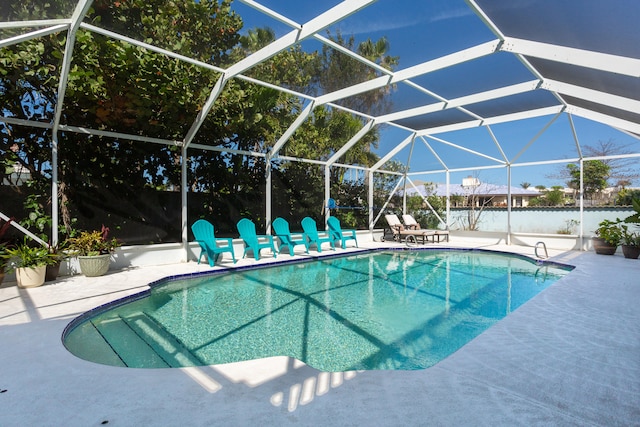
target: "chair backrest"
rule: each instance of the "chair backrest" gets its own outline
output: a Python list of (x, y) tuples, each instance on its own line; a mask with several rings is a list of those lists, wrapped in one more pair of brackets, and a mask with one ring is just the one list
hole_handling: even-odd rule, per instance
[(329, 227), (331, 231), (339, 233), (342, 231), (341, 228), (340, 221), (335, 217), (332, 216), (328, 218), (327, 222)]
[(301, 222), (302, 227), (304, 231), (309, 237), (313, 239), (313, 238), (317, 239), (318, 237), (318, 233), (316, 221), (309, 217), (305, 217)]
[(273, 228), (275, 232), (275, 234), (282, 236), (286, 236), (290, 235), (290, 230), (288, 222), (284, 219), (280, 217), (279, 217), (275, 219), (274, 219), (272, 223)]
[(397, 215), (393, 214), (387, 214), (386, 213), (385, 218), (389, 226), (392, 228), (398, 227), (402, 225)]
[(417, 222), (412, 215), (408, 214), (404, 214), (402, 215), (404, 223), (407, 226), (415, 226), (419, 224)]
[(257, 241), (257, 236), (255, 224), (250, 219), (244, 218), (237, 223), (237, 228), (241, 238), (246, 241), (249, 242)]
[(212, 224), (206, 220), (200, 219), (192, 224), (191, 228), (193, 233), (196, 240), (207, 241), (215, 239), (214, 234), (214, 228)]

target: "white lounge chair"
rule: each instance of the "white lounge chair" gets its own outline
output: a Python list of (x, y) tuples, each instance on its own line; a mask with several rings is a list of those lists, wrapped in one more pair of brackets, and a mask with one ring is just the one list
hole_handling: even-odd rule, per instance
[(419, 238), (423, 244), (427, 242), (429, 237), (431, 237), (433, 242), (435, 242), (436, 231), (432, 230), (412, 229), (406, 229), (395, 214), (386, 214), (385, 218), (393, 234), (393, 239), (399, 242), (401, 242), (403, 238), (407, 244), (414, 243), (418, 243)]
[[(411, 214), (407, 214), (402, 215), (404, 223), (405, 228), (411, 230), (419, 230), (422, 229), (420, 225)], [(435, 233), (434, 240), (435, 243), (435, 236), (437, 236), (439, 242), (441, 241), (441, 237), (445, 238), (448, 243), (449, 239), (449, 230), (430, 230)]]

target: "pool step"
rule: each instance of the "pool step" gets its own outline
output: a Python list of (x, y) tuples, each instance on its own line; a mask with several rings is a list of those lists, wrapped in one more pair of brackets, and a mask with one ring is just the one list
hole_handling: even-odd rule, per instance
[(113, 350), (93, 322), (87, 322), (76, 329), (72, 334), (68, 335), (65, 341), (65, 346), (71, 350), (73, 354), (83, 359), (101, 364), (122, 367), (126, 366), (124, 363)]
[(108, 364), (119, 366), (154, 368), (194, 366), (200, 366), (204, 364), (164, 328), (153, 319), (144, 313), (136, 313), (136, 314), (124, 317), (118, 316), (97, 323), (91, 322), (102, 337), (104, 342), (101, 346), (109, 345), (112, 350)]
[(201, 366), (205, 364), (197, 357), (193, 354), (177, 339), (171, 334), (160, 324), (145, 313), (139, 313), (123, 319), (129, 327), (137, 333), (162, 359), (172, 367)]
[(132, 367), (166, 368), (171, 366), (162, 359), (154, 349), (150, 346), (120, 317), (114, 317), (97, 323), (92, 322), (101, 335), (125, 366)]

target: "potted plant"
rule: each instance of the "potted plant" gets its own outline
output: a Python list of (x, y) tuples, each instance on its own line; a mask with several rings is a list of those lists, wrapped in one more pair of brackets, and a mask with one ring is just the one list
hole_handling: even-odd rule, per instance
[(51, 257), (47, 248), (40, 246), (30, 246), (26, 241), (18, 245), (14, 248), (7, 248), (4, 252), (3, 257), (8, 263), (9, 268), (16, 271), (16, 279), (19, 287), (24, 288), (36, 287), (42, 285), (45, 280), (46, 266), (54, 261)]
[(622, 223), (621, 227), (622, 231), (621, 244), (623, 254), (625, 258), (633, 259), (637, 259), (640, 255), (640, 233), (636, 232), (629, 231), (628, 225)]
[(622, 232), (619, 226), (619, 220), (613, 221), (605, 219), (598, 224), (599, 226), (595, 232), (596, 236), (592, 238), (594, 249), (597, 254), (610, 255), (614, 255), (622, 237)]
[[(632, 202), (635, 213), (625, 218), (620, 226), (622, 235), (621, 234), (622, 251), (625, 258), (634, 259), (638, 259), (640, 256), (640, 199), (633, 199)], [(633, 230), (629, 228), (633, 226)]]
[(112, 253), (119, 245), (117, 239), (113, 238), (109, 239), (108, 236), (109, 229), (103, 225), (101, 231), (83, 231), (78, 236), (68, 239), (70, 250), (77, 256), (80, 269), (85, 276), (92, 277), (104, 275), (108, 270)]
[(66, 252), (68, 247), (68, 243), (65, 239), (55, 245), (49, 244), (48, 250), (53, 262), (47, 265), (46, 272), (45, 281), (51, 281), (57, 279), (62, 261), (68, 256)]

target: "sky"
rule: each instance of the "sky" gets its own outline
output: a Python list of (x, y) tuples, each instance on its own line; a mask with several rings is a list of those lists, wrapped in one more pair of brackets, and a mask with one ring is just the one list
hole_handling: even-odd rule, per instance
[[(339, 31), (346, 37), (353, 35), (357, 42), (387, 37), (390, 47), (389, 55), (400, 57), (399, 70), (492, 40), (496, 37), (468, 6), (464, 0), (380, 0), (327, 29), (332, 35)], [(451, 170), (472, 166), (477, 167), (500, 164), (493, 159), (504, 160), (494, 141), (494, 136), (508, 160), (514, 164), (577, 158), (577, 152), (575, 140), (568, 115), (562, 114), (554, 120), (554, 115), (491, 126), (492, 136), (485, 127), (434, 135), (437, 139), (416, 140), (413, 150), (408, 146), (393, 158), (407, 164), (411, 150), (410, 173), (444, 169), (443, 163)], [(533, 75), (511, 54), (500, 53), (412, 79), (416, 83), (448, 99), (536, 79)], [(610, 127), (573, 115), (573, 121), (580, 146), (598, 145), (598, 141), (613, 141), (633, 152), (640, 152), (640, 140)], [(300, 24), (304, 23), (337, 4), (338, 0), (309, 1), (261, 0), (261, 4)], [(511, 167), (512, 185), (517, 186), (524, 182), (548, 187), (567, 184), (559, 176), (566, 163), (548, 165)], [(506, 3), (490, 3), (496, 17), (514, 7), (522, 8), (537, 25), (548, 25), (551, 32), (554, 17), (561, 16), (568, 4), (546, 1), (547, 9), (540, 12), (532, 0), (514, 0)], [(291, 31), (291, 27), (271, 19), (236, 0), (233, 7), (243, 17), (246, 29), (258, 26), (270, 26), (278, 37)], [(393, 112), (438, 101), (402, 82), (392, 95)], [(451, 183), (460, 183), (464, 177), (472, 175), (487, 183), (506, 184), (508, 170), (502, 168), (451, 172)], [(382, 157), (409, 135), (409, 131), (385, 125), (381, 130), (380, 145), (373, 151)], [(601, 43), (605, 36), (588, 36), (586, 41), (577, 40), (570, 30), (579, 23), (569, 21), (568, 25), (559, 25), (558, 36), (568, 45), (583, 48), (579, 43)], [(527, 100), (533, 109), (557, 104), (557, 100), (547, 91), (535, 91), (538, 95)], [(509, 99), (501, 106), (478, 106), (477, 113), (484, 117), (500, 114), (500, 108), (508, 108)], [(621, 0), (620, 4), (602, 9), (602, 19), (614, 19), (604, 15), (611, 10), (619, 15), (629, 8), (630, 0)], [(413, 180), (445, 182), (445, 173), (432, 174), (412, 175)], [(616, 43), (617, 54), (636, 54), (637, 47)], [(445, 121), (460, 112), (448, 110), (432, 116)], [(321, 49), (322, 43), (312, 39), (301, 44), (306, 49)], [(465, 146), (490, 158), (455, 149), (452, 145)], [(537, 30), (527, 21), (512, 24), (521, 25), (523, 32)], [(419, 117), (405, 121), (408, 126), (430, 119)], [(585, 0), (591, 8), (603, 7), (597, 0)], [(535, 20), (538, 12), (546, 21)], [(632, 184), (640, 188), (640, 181)], [(435, 157), (431, 150), (435, 151), (440, 159)], [(640, 175), (640, 157), (637, 168)]]

